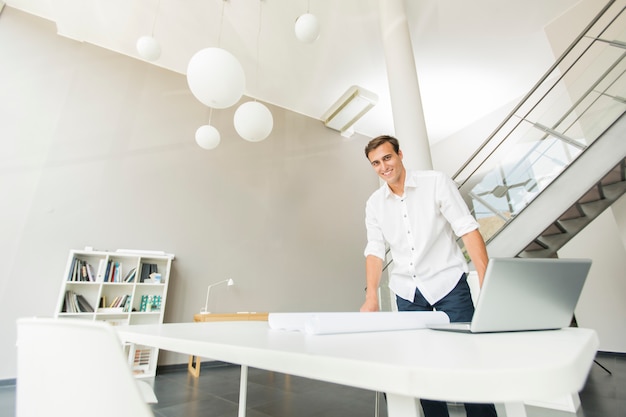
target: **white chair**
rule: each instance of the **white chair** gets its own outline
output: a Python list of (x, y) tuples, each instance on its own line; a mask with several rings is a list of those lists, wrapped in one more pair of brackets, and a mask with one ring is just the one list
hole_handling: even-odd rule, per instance
[(69, 417), (153, 416), (131, 371), (120, 340), (108, 323), (74, 319), (27, 318), (17, 320), (17, 358), (16, 417), (60, 416)]

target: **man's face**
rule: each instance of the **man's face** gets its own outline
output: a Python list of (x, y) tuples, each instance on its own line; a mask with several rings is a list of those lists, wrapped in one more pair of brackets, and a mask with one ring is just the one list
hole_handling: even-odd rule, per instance
[(402, 160), (402, 153), (400, 150), (397, 154), (390, 143), (386, 142), (373, 150), (368, 154), (368, 158), (372, 166), (380, 178), (381, 178), (390, 185), (398, 181), (404, 171)]

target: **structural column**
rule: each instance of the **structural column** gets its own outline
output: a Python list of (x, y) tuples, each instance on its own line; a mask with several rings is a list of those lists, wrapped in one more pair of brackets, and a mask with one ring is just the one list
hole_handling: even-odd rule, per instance
[(404, 163), (407, 168), (418, 169), (432, 169), (432, 162), (416, 68), (404, 4), (404, 0), (379, 0), (380, 21), (383, 45), (385, 56), (393, 118), (396, 136), (399, 140), (404, 157)]

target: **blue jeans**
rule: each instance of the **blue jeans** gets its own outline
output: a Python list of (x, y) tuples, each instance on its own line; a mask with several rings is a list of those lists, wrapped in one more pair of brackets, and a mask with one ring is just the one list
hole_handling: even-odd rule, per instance
[[(430, 311), (435, 310), (445, 312), (449, 317), (451, 322), (471, 322), (474, 311), (474, 307), (466, 275), (467, 274), (463, 274), (455, 288), (442, 299), (431, 305), (416, 288), (416, 290), (413, 302), (409, 301), (396, 296), (396, 302), (399, 311)], [(425, 417), (450, 417), (446, 403), (441, 401), (423, 400), (422, 398), (421, 403)], [(497, 417), (494, 404), (464, 403), (467, 417)]]

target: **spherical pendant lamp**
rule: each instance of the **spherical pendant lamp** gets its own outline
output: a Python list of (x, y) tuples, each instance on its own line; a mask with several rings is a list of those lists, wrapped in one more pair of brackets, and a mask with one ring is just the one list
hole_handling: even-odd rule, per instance
[(319, 37), (320, 31), (320, 26), (318, 20), (314, 14), (307, 13), (298, 17), (295, 23), (295, 34), (298, 40), (305, 43), (310, 43), (315, 41)]
[(195, 139), (198, 145), (202, 148), (207, 150), (211, 150), (215, 148), (219, 145), (221, 137), (219, 131), (214, 127), (210, 125), (203, 125), (198, 128), (195, 135)]
[(161, 48), (157, 40), (151, 36), (143, 36), (138, 39), (136, 44), (136, 48), (140, 56), (144, 59), (148, 61), (156, 61), (160, 57), (161, 53)]
[(251, 142), (258, 142), (264, 140), (271, 133), (273, 126), (273, 118), (271, 113), (267, 107), (261, 103), (257, 102), (246, 102), (239, 106), (234, 115), (234, 125), (237, 132), (242, 138)]
[(221, 48), (211, 47), (199, 51), (189, 60), (187, 71), (187, 79), (190, 89), (195, 97), (204, 104), (213, 108), (227, 108), (237, 103), (243, 94), (245, 86), (245, 77), (243, 69), (238, 60), (229, 52)]

